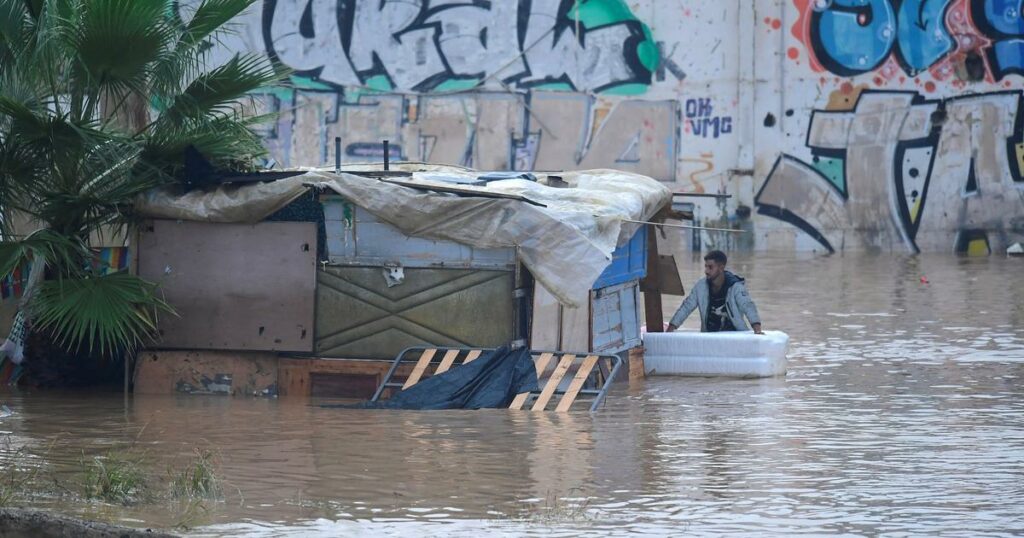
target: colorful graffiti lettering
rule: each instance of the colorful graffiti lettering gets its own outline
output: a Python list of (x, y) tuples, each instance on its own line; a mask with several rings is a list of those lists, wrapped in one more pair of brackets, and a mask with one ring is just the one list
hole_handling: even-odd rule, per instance
[[(659, 66), (659, 50), (648, 27), (636, 18), (623, 0), (538, 0), (515, 2), (428, 0), (265, 0), (253, 6), (241, 20), (241, 34), (249, 47), (259, 46), (262, 52), (295, 70), (300, 81), (332, 87), (363, 86), (381, 90), (439, 92), (471, 88), (489, 82), (523, 88), (556, 86), (571, 90), (637, 92), (645, 90)], [(194, 0), (188, 0), (182, 9), (185, 17)]]
[(840, 76), (854, 76), (879, 69), (890, 57), (894, 57), (905, 73), (914, 76), (959, 53), (963, 56), (976, 49), (984, 49), (989, 60), (988, 67), (992, 79), (999, 80), (1012, 73), (1024, 74), (1024, 17), (1018, 0), (794, 0), (802, 15), (794, 27), (794, 34), (813, 51), (812, 65)]
[[(656, 73), (662, 68), (681, 80), (686, 76), (674, 62), (662, 66), (660, 49), (646, 24), (636, 18), (624, 0), (543, 0), (496, 2), (436, 0), (263, 0), (238, 19), (236, 31), (211, 49), (211, 63), (240, 51), (263, 53), (296, 70), (291, 85), (256, 97), (258, 111), (280, 113), (278, 121), (260, 128), (275, 163), (284, 166), (333, 163), (333, 139), (342, 138), (342, 162), (380, 161), (383, 156), (380, 140), (391, 141), (390, 158), (457, 164), (484, 169), (537, 170), (614, 167), (666, 180), (674, 179), (679, 140), (680, 106), (676, 100), (648, 101), (619, 97), (646, 92)], [(709, 119), (708, 132), (731, 132), (731, 120)], [(183, 19), (195, 0), (188, 0), (180, 8)]]
[(972, 5), (972, 13), (974, 21), (985, 34), (995, 41), (989, 51), (989, 60), (997, 79), (1012, 73), (1024, 75), (1024, 13), (1022, 13), (1022, 4), (1020, 0), (973, 0)]
[[(390, 140), (391, 158), (464, 165), (482, 169), (524, 170), (558, 170), (578, 168), (618, 168), (665, 180), (674, 180), (679, 143), (679, 101), (619, 100), (609, 105), (593, 96), (572, 92), (534, 91), (525, 98), (515, 94), (476, 92), (447, 95), (362, 94), (352, 103), (338, 93), (295, 91), (290, 100), (264, 99), (268, 110), (279, 107), (295, 111), (281, 115), (274, 128), (265, 130), (266, 142), (275, 159), (286, 167), (294, 163), (333, 162), (333, 141), (336, 136), (342, 139), (342, 162), (379, 161), (383, 156), (379, 140)], [(316, 125), (318, 129), (298, 129), (295, 125)]]
[[(1024, 238), (1024, 95), (1020, 90), (929, 101), (915, 92), (863, 91), (849, 110), (815, 110), (812, 116), (806, 143), (814, 157), (810, 163), (790, 155), (781, 155), (755, 199), (759, 213), (789, 222), (806, 232), (830, 252), (850, 248), (923, 250), (979, 250), (979, 244), (990, 252)], [(953, 245), (948, 244), (951, 232), (957, 235)]]
[(703, 138), (718, 138), (724, 134), (729, 134), (733, 132), (733, 118), (729, 116), (715, 116), (711, 98), (686, 99), (684, 110), (685, 114), (686, 131)]

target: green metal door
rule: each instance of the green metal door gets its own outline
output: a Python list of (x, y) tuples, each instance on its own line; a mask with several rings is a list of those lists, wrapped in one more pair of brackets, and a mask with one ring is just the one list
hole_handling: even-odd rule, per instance
[(404, 281), (389, 288), (380, 267), (329, 266), (318, 271), (316, 321), (316, 353), (322, 357), (391, 359), (407, 347), (420, 345), (494, 347), (507, 343), (512, 339), (514, 327), (514, 272), (462, 269), (404, 268)]

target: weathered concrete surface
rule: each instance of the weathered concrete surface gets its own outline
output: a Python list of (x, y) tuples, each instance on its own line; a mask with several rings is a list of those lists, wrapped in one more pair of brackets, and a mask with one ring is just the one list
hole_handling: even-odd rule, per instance
[(277, 392), (277, 354), (268, 352), (182, 351), (147, 350), (140, 353), (136, 367), (134, 393), (139, 394), (172, 394), (177, 393), (246, 396), (275, 396)]
[(0, 538), (135, 538), (139, 537), (154, 538), (173, 538), (177, 535), (146, 529), (136, 529), (83, 520), (38, 510), (9, 508), (0, 510)]

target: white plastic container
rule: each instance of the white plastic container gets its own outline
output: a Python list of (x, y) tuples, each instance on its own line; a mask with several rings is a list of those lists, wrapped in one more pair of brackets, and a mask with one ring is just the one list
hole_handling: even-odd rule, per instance
[(646, 375), (713, 376), (736, 377), (768, 377), (786, 375), (789, 335), (779, 331), (766, 331), (761, 336), (751, 332), (730, 332), (704, 333), (692, 331), (679, 331), (671, 333), (645, 333), (644, 338), (644, 362)]

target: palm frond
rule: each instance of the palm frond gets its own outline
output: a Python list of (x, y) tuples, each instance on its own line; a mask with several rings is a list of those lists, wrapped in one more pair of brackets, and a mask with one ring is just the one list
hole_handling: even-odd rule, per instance
[(75, 268), (80, 266), (87, 257), (87, 249), (84, 244), (80, 242), (48, 229), (41, 229), (23, 238), (0, 242), (0, 278), (8, 276), (27, 262), (44, 263), (51, 266)]
[(23, 36), (28, 17), (28, 13), (24, 0), (0, 0), (0, 41), (13, 44), (17, 44)]
[(251, 169), (253, 160), (265, 154), (266, 150), (261, 139), (251, 128), (249, 119), (234, 115), (211, 118), (204, 118), (181, 125), (165, 125), (147, 139), (144, 160), (161, 166), (174, 176), (178, 176), (183, 166), (183, 155), (189, 146), (193, 147), (217, 168), (241, 171)]
[(189, 46), (196, 46), (217, 33), (225, 31), (225, 26), (230, 20), (239, 15), (252, 5), (257, 0), (205, 0), (195, 9), (187, 23), (179, 40), (182, 45)]
[(34, 327), (52, 334), (58, 344), (71, 352), (86, 350), (110, 357), (120, 352), (134, 350), (155, 334), (158, 314), (174, 314), (173, 308), (156, 294), (158, 285), (123, 272), (100, 276), (88, 275), (82, 278), (67, 278), (44, 282), (34, 296), (30, 306)]
[(92, 231), (104, 226), (117, 224), (124, 219), (123, 210), (130, 206), (135, 197), (170, 180), (171, 179), (159, 170), (140, 160), (142, 148), (114, 137), (91, 146), (87, 153), (78, 160), (76, 169), (56, 186), (40, 189), (36, 196), (37, 202), (33, 213), (56, 229), (69, 233), (80, 231)]
[(270, 85), (281, 78), (282, 73), (267, 60), (261, 56), (236, 54), (233, 58), (223, 65), (201, 75), (190, 83), (161, 116), (161, 120), (178, 123), (212, 114), (228, 114), (238, 109), (238, 100), (250, 93)]
[(87, 88), (106, 89), (120, 95), (132, 92), (144, 92), (147, 85), (150, 65), (165, 54), (174, 35), (172, 27), (166, 16), (167, 0), (91, 0), (84, 4), (80, 22), (65, 27), (68, 42), (75, 52), (78, 83)]
[(46, 116), (38, 114), (33, 103), (29, 103), (17, 100), (7, 95), (0, 95), (0, 114), (8, 125), (10, 130), (17, 131), (14, 134), (28, 140), (35, 140), (45, 136), (49, 130)]

